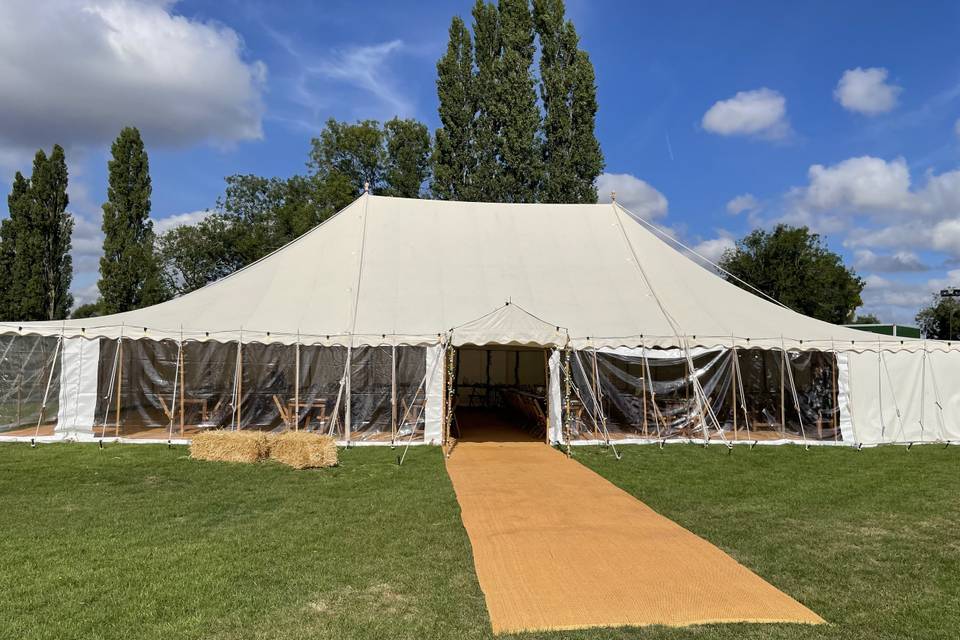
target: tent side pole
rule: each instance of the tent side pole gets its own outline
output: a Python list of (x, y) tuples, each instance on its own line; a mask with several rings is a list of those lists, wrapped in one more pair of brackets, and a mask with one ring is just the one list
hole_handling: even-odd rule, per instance
[(785, 437), (786, 422), (785, 413), (785, 378), (786, 356), (785, 350), (781, 349), (780, 385), (780, 397), (781, 437)]
[(298, 329), (297, 342), (295, 348), (295, 373), (294, 406), (294, 423), (295, 431), (299, 431), (300, 403), (300, 396), (299, 392), (300, 386), (300, 337)]
[(571, 385), (572, 387), (570, 362), (571, 350), (568, 348), (564, 350), (564, 367), (565, 381), (564, 400), (565, 416), (562, 417), (564, 443), (566, 444), (568, 455), (570, 451), (570, 437), (571, 431), (570, 426), (572, 418), (571, 409)]
[(351, 421), (352, 407), (351, 379), (352, 373), (352, 346), (353, 338), (351, 335), (351, 346), (348, 347), (347, 356), (347, 363), (345, 385), (345, 418), (344, 422), (345, 428), (345, 442), (349, 445), (351, 438), (351, 431), (352, 425)]
[[(647, 388), (647, 373), (644, 369), (642, 361), (641, 366), (641, 377), (643, 380), (642, 386), (643, 426), (643, 433), (645, 439), (649, 436), (648, 422), (647, 411), (648, 413)], [(641, 346), (642, 353), (645, 360), (645, 347)]]
[(921, 431), (921, 442), (924, 442), (925, 428), (924, 424), (925, 412), (924, 407), (925, 409), (926, 369), (926, 348), (924, 342), (921, 363), (921, 384), (920, 407), (920, 412), (919, 423)]
[(736, 395), (737, 386), (736, 385), (736, 368), (737, 350), (735, 344), (731, 351), (731, 397), (733, 416), (733, 430), (734, 440), (738, 440), (738, 417)]
[(833, 430), (834, 438), (836, 442), (838, 438), (838, 426), (839, 400), (837, 390), (837, 355), (834, 351), (831, 355), (831, 372), (832, 394), (831, 426)]
[[(23, 372), (23, 362), (21, 357), (19, 361), (19, 365), (17, 377), (17, 398), (16, 421), (17, 427), (20, 427), (22, 418), (22, 394)], [(19, 335), (11, 339), (11, 346), (14, 340), (16, 340), (20, 337)]]
[(180, 404), (179, 408), (180, 412), (179, 429), (181, 437), (184, 435), (185, 419), (185, 397), (184, 399), (185, 381), (183, 349), (182, 334), (181, 339), (179, 353), (179, 375), (180, 397)]
[(243, 365), (242, 342), (238, 342), (238, 366), (237, 389), (237, 416), (236, 420), (237, 424), (237, 432), (242, 428), (241, 418), (242, 420), (242, 408), (243, 398), (242, 393)]
[(598, 392), (599, 388), (599, 380), (596, 349), (595, 346), (592, 351), (593, 386), (594, 416), (594, 435), (596, 440), (600, 440), (598, 426), (601, 409), (599, 405), (600, 401)]
[(395, 344), (391, 346), (391, 444), (395, 443), (397, 431), (397, 400), (396, 357), (397, 353)]
[(35, 432), (35, 437), (39, 435), (39, 430), (43, 420), (48, 398), (50, 388), (52, 381), (57, 359), (60, 355), (63, 339), (64, 341), (63, 333), (61, 332), (53, 358), (50, 363), (50, 372), (47, 381), (43, 399), (39, 414), (37, 425)]
[(549, 405), (550, 405), (550, 394), (551, 382), (550, 375), (549, 354), (547, 350), (544, 350), (543, 355), (544, 355), (545, 375), (545, 386), (547, 397), (547, 412), (545, 432), (545, 444), (549, 445), (550, 441), (550, 429), (551, 429)]
[(118, 342), (118, 360), (116, 388), (115, 419), (115, 437), (119, 437), (121, 408), (122, 387), (123, 369), (123, 339), (122, 332)]

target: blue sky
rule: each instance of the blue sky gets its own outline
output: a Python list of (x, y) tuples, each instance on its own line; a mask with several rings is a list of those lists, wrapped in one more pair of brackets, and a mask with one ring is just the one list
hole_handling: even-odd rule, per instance
[[(573, 1), (566, 7), (596, 68), (599, 100), (598, 135), (608, 164), (601, 191), (617, 190), (619, 201), (651, 218), (703, 254), (714, 257), (752, 228), (784, 221), (811, 225), (867, 280), (866, 309), (889, 321), (908, 322), (933, 291), (946, 284), (960, 285), (960, 62), (957, 50), (960, 5), (949, 3), (806, 2), (668, 3)], [(303, 170), (310, 141), (327, 119), (414, 117), (436, 127), (435, 62), (444, 49), (451, 16), (468, 16), (472, 2), (344, 2), (166, 1), (66, 0), (42, 4), (12, 0), (0, 6), (0, 175), (8, 189), (14, 169), (28, 170), (34, 149), (60, 141), (67, 149), (71, 172), (71, 211), (77, 216), (75, 292), (82, 301), (94, 297), (109, 142), (125, 123), (141, 127), (150, 152), (154, 187), (153, 212), (159, 228), (200, 218), (223, 191), (223, 177), (237, 172), (284, 176)], [(57, 43), (37, 54), (35, 42)]]

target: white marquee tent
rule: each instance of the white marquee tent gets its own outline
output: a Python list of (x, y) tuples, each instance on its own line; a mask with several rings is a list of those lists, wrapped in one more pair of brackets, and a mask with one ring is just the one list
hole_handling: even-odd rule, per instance
[(960, 441), (960, 345), (869, 334), (811, 319), (736, 287), (684, 255), (674, 241), (618, 205), (487, 204), (389, 198), (365, 194), (337, 215), (290, 244), (226, 278), (168, 302), (135, 311), (92, 319), (0, 325), (0, 438), (180, 440), (203, 428), (319, 428), (348, 443), (440, 443), (447, 438), (460, 372), (459, 352), (471, 346), (495, 350), (516, 365), (513, 383), (520, 384), (521, 360), (530, 369), (529, 351), (543, 351), (542, 389), (547, 439), (556, 442), (760, 441), (847, 444)]

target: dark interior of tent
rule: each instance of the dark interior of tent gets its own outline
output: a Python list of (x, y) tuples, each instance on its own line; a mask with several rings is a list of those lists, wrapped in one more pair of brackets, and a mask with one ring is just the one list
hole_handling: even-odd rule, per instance
[(515, 440), (520, 439), (545, 440), (547, 423), (548, 351), (538, 348), (499, 346), (466, 346), (457, 349), (453, 364), (455, 382), (453, 392), (456, 419), (451, 427), (452, 436), (464, 440)]

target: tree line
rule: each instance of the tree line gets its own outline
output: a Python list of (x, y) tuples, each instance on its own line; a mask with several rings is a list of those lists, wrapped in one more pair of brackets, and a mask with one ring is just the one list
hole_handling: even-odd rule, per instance
[[(351, 123), (330, 119), (311, 142), (304, 173), (285, 178), (238, 174), (227, 177), (225, 190), (205, 219), (155, 235), (150, 215), (152, 190), (148, 154), (138, 129), (125, 127), (111, 146), (107, 196), (102, 215), (103, 251), (99, 266), (98, 299), (72, 311), (75, 318), (133, 310), (192, 291), (227, 275), (290, 242), (352, 202), (367, 185), (374, 194), (467, 201), (593, 203), (597, 200), (596, 181), (605, 164), (595, 133), (597, 104), (594, 69), (571, 21), (566, 18), (563, 0), (476, 0), (469, 25), (458, 15), (451, 20), (446, 50), (436, 64), (439, 127), (432, 135), (426, 125), (414, 119), (367, 120)], [(50, 155), (37, 151), (30, 179), (17, 172), (8, 200), (9, 216), (0, 226), (0, 317), (7, 321), (65, 319), (72, 308), (71, 216), (67, 211), (68, 173), (63, 149), (55, 145)], [(755, 229), (722, 257), (721, 264), (735, 285), (744, 280), (794, 310), (833, 323), (851, 322), (865, 282), (807, 228), (781, 225), (770, 231)], [(917, 316), (930, 337), (955, 337), (960, 330), (941, 309), (946, 302), (937, 302)]]

